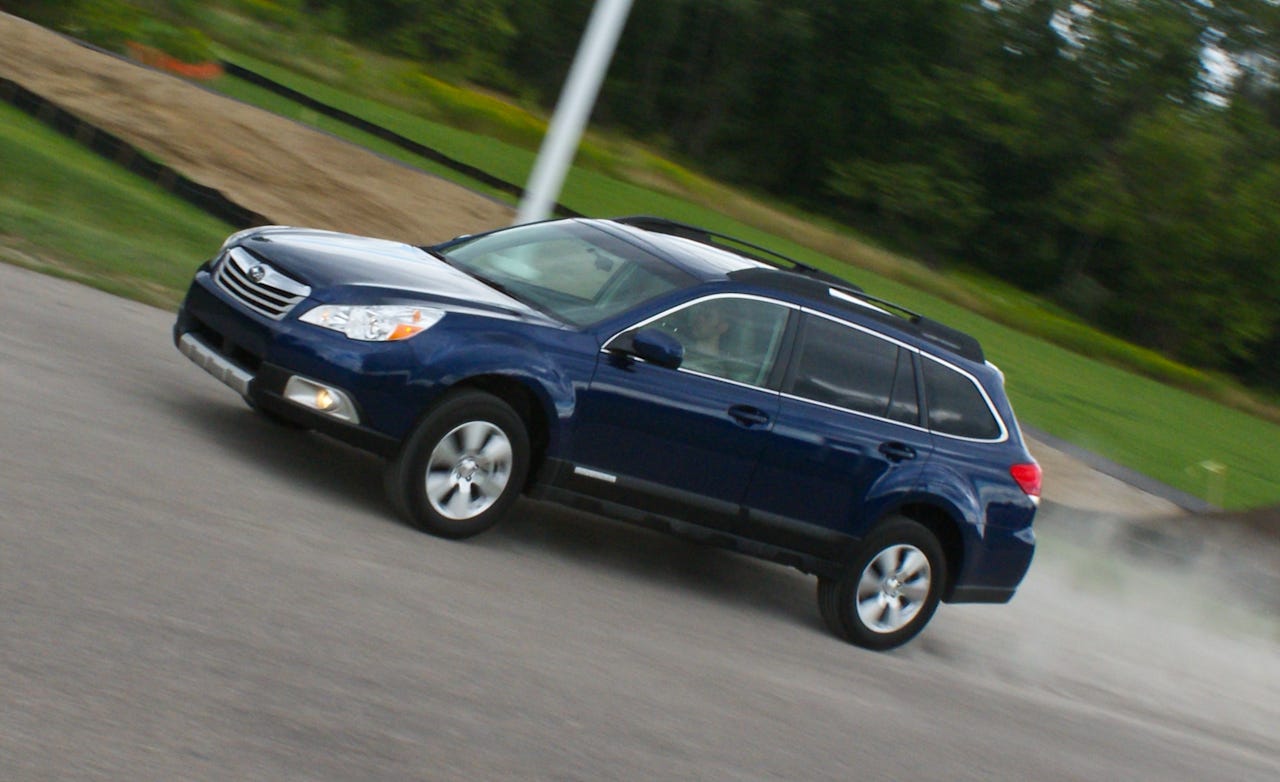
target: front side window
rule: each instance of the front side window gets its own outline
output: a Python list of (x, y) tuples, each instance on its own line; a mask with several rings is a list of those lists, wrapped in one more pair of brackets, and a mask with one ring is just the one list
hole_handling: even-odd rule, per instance
[(443, 255), (449, 263), (521, 300), (576, 326), (590, 325), (668, 291), (696, 283), (691, 276), (658, 257), (593, 227), (571, 222), (554, 222), (523, 226), (485, 235), (448, 248)]
[(789, 312), (787, 307), (768, 301), (736, 297), (718, 297), (699, 301), (665, 315), (648, 325), (670, 334), (684, 346), (685, 356), (680, 368), (753, 385), (764, 386), (774, 366)]
[(918, 424), (919, 412), (915, 383), (915, 371), (911, 353), (896, 344), (826, 318), (809, 316), (796, 351), (796, 364), (789, 393), (806, 399), (874, 416), (911, 424)]
[(993, 440), (1001, 437), (1001, 428), (986, 399), (973, 380), (963, 374), (932, 359), (925, 359), (923, 363), (923, 373), (930, 429), (939, 433), (980, 440)]

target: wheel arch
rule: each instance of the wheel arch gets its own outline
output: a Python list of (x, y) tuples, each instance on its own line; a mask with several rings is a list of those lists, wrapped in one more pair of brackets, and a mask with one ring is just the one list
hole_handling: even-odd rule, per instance
[(443, 397), (464, 390), (480, 391), (500, 399), (511, 407), (525, 424), (530, 442), (531, 463), (526, 482), (526, 488), (538, 473), (551, 441), (551, 425), (545, 401), (528, 384), (513, 376), (501, 374), (483, 374), (466, 378), (454, 384)]
[(965, 560), (965, 544), (959, 521), (941, 505), (926, 501), (913, 501), (900, 506), (891, 516), (896, 515), (905, 517), (922, 525), (936, 537), (942, 547), (946, 561), (946, 581), (942, 593), (942, 601), (949, 601), (955, 589)]

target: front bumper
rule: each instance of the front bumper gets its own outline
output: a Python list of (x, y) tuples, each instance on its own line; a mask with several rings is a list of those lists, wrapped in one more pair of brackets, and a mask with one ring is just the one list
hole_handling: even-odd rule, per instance
[(254, 375), (222, 355), (200, 337), (193, 333), (175, 333), (176, 344), (180, 352), (217, 379), (244, 397), (248, 398)]
[(943, 599), (949, 603), (977, 602), (982, 603), (1004, 603), (1011, 600), (1030, 567), (1035, 551), (1035, 536), (1031, 525), (1015, 531), (988, 526), (981, 537), (973, 536), (965, 540), (965, 559), (952, 590)]
[[(366, 450), (385, 455), (394, 453), (434, 391), (434, 384), (412, 380), (408, 368), (417, 365), (411, 348), (405, 344), (359, 343), (291, 319), (273, 321), (225, 300), (206, 271), (198, 272), (172, 328), (176, 347), (198, 366), (256, 406), (305, 427), (312, 428)], [(292, 396), (297, 399), (297, 379), (332, 390), (347, 402), (340, 408), (348, 413), (339, 417), (290, 400), (285, 392), (293, 378)]]
[[(393, 455), (399, 446), (398, 440), (359, 424), (357, 410), (355, 420), (344, 420), (289, 400), (285, 393), (290, 379), (303, 377), (271, 364), (261, 364), (259, 374), (254, 374), (235, 364), (212, 347), (199, 336), (191, 333), (175, 334), (179, 350), (198, 366), (245, 398), (253, 406), (261, 408), (295, 424), (321, 432), (357, 447), (384, 456)], [(348, 400), (351, 394), (331, 386)]]

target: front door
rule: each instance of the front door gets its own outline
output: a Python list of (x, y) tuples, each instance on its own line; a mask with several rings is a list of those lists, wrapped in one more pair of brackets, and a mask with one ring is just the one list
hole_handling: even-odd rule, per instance
[(606, 348), (589, 389), (580, 396), (571, 448), (574, 489), (707, 526), (730, 529), (779, 410), (780, 396), (770, 383), (791, 308), (757, 297), (722, 295), (697, 300), (627, 329), (655, 328), (676, 338), (684, 346), (685, 358), (679, 369), (664, 368)]

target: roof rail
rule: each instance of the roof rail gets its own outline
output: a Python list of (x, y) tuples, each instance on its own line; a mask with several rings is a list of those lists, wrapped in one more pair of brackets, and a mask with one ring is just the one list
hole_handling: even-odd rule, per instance
[(985, 356), (980, 343), (977, 339), (965, 333), (924, 316), (896, 303), (864, 293), (838, 289), (833, 287), (832, 294), (837, 292), (902, 313), (918, 335), (927, 340), (971, 360), (981, 363), (985, 361)]
[(778, 268), (791, 271), (860, 292), (861, 288), (854, 283), (768, 248), (734, 237), (662, 217), (640, 215), (614, 218), (615, 222), (646, 230), (677, 236), (722, 248)]
[(902, 313), (919, 336), (935, 344), (946, 348), (966, 358), (980, 363), (985, 361), (985, 356), (980, 343), (977, 339), (965, 333), (924, 316), (896, 303), (860, 291), (855, 292), (833, 286), (831, 294), (843, 294)]
[(759, 269), (747, 269), (732, 273), (732, 277), (744, 281), (769, 277), (769, 284), (785, 287), (819, 300), (845, 300), (847, 304), (865, 303), (876, 307), (858, 309), (867, 316), (891, 323), (928, 341), (970, 360), (980, 363), (985, 362), (985, 355), (979, 341), (970, 335), (924, 316), (897, 303), (869, 294), (848, 282), (839, 280), (831, 282), (824, 279), (816, 280), (782, 274), (777, 270)]
[[(899, 304), (868, 294), (859, 286), (845, 279), (821, 270), (777, 252), (736, 238), (670, 219), (653, 216), (614, 217), (614, 222), (642, 229), (681, 237), (728, 250), (784, 271), (796, 272), (812, 282), (826, 285), (828, 296), (844, 296), (895, 311), (902, 317), (884, 313), (884, 317), (891, 317), (900, 323), (903, 318), (910, 324), (909, 330), (926, 340), (976, 362), (985, 362), (984, 352), (978, 340), (970, 335), (925, 317)], [(754, 270), (764, 274), (777, 274), (763, 269), (735, 271), (734, 276), (741, 278), (751, 277)]]

